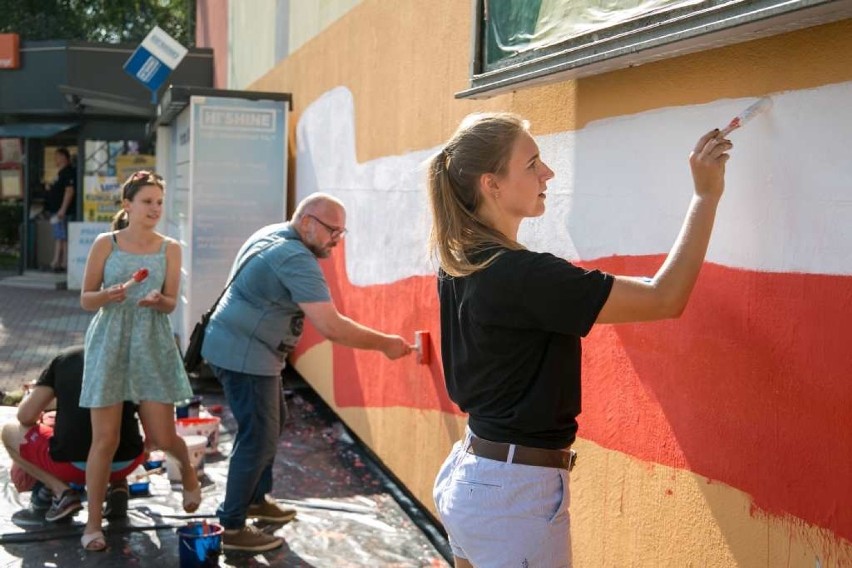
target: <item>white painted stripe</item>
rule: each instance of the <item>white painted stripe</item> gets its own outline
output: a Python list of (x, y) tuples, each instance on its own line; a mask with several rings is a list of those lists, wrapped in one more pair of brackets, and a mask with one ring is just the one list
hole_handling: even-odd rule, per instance
[[(735, 145), (728, 167), (727, 185), (707, 259), (726, 266), (765, 271), (852, 274), (852, 164), (846, 139), (852, 128), (852, 82), (805, 90), (775, 94), (773, 109), (730, 135)], [(687, 157), (701, 132), (722, 126), (757, 99), (735, 99), (700, 105), (666, 108), (593, 122), (579, 131), (537, 137), (543, 158), (557, 173), (549, 185), (546, 215), (523, 223), (519, 238), (533, 250), (546, 250), (568, 259), (592, 259), (616, 255), (643, 255), (667, 253), (678, 232), (692, 192)], [(356, 164), (352, 94), (341, 86), (326, 93), (306, 109), (297, 127), (297, 194), (300, 198), (318, 189), (340, 197), (347, 205), (350, 233), (345, 240), (348, 276), (355, 285), (378, 284), (435, 272), (425, 253), (429, 224), (423, 163), (438, 147)]]

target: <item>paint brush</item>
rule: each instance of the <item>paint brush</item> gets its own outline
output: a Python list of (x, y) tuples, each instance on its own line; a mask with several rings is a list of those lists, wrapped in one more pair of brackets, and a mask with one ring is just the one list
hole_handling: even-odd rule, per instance
[(724, 138), (732, 131), (743, 126), (753, 118), (758, 115), (768, 110), (772, 107), (772, 100), (768, 97), (763, 97), (748, 107), (741, 113), (730, 121), (730, 122), (720, 133), (720, 137)]
[(149, 272), (147, 268), (140, 268), (135, 272), (131, 278), (122, 285), (125, 289), (130, 287), (135, 284), (140, 283), (145, 280), (148, 276)]

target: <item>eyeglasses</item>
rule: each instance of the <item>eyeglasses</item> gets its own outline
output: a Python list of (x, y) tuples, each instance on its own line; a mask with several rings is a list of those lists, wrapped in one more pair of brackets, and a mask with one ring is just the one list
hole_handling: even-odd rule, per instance
[(330, 225), (324, 222), (313, 214), (306, 214), (306, 216), (312, 218), (324, 227), (329, 233), (332, 239), (337, 238), (341, 238), (347, 234), (348, 230), (345, 228), (338, 228)]

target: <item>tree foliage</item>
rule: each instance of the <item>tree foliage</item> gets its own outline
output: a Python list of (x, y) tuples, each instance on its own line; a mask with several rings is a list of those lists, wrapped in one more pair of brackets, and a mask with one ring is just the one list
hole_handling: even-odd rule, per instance
[(157, 25), (186, 47), (194, 46), (194, 0), (0, 0), (0, 33), (18, 33), (22, 40), (77, 40), (112, 43), (126, 42), (138, 43)]

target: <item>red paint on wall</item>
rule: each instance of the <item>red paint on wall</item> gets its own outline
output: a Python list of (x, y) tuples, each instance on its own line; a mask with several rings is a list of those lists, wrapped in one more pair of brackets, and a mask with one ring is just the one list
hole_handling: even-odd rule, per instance
[[(788, 273), (761, 273), (706, 264), (685, 314), (678, 320), (651, 323), (596, 327), (585, 344), (583, 413), (580, 419), (580, 436), (645, 460), (685, 469), (743, 490), (752, 496), (756, 505), (772, 514), (789, 513), (852, 540), (852, 359), (848, 328), (852, 310), (852, 277)], [(607, 259), (593, 262), (595, 266), (616, 274), (653, 274), (663, 261), (663, 256)]]
[[(431, 277), (411, 277), (391, 284), (371, 286), (364, 288), (351, 285), (346, 276), (344, 246), (336, 248), (331, 259), (320, 261), (338, 310), (358, 322), (384, 332), (402, 335), (410, 344), (414, 344), (416, 330), (429, 331), (431, 357), (428, 365), (418, 364), (414, 354), (396, 361), (390, 361), (381, 352), (359, 350), (333, 345), (335, 404), (340, 407), (378, 407), (397, 406), (439, 410), (459, 414), (459, 410), (449, 399), (445, 388), (441, 364), (439, 339), (440, 331), (436, 281)], [(294, 355), (296, 359), (323, 339), (307, 321), (303, 336)]]
[[(852, 277), (786, 273), (761, 273), (706, 264), (685, 314), (678, 320), (651, 323), (596, 327), (584, 343), (583, 413), (580, 418), (580, 437), (643, 460), (684, 469), (733, 486), (752, 495), (757, 506), (773, 514), (789, 513), (852, 540), (852, 360), (848, 329), (852, 315)], [(440, 363), (440, 337), (436, 286), (434, 277), (413, 277), (391, 284), (359, 288), (346, 281), (342, 249), (323, 265), (339, 310), (365, 324), (412, 338), (416, 329), (430, 330), (433, 355), (430, 367), (417, 365), (413, 356), (402, 362), (391, 362), (378, 353), (334, 347), (334, 402), (341, 407), (403, 406), (459, 413), (446, 395)], [(601, 259), (587, 264), (618, 274), (652, 275), (664, 260), (662, 256)], [(299, 354), (322, 339), (306, 331)]]

